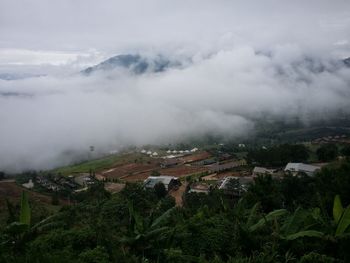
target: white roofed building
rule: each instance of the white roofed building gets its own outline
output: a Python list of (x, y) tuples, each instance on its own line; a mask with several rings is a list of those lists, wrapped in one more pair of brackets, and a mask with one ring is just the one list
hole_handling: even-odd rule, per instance
[(289, 172), (293, 174), (294, 176), (298, 174), (299, 173), (304, 173), (310, 176), (314, 175), (314, 173), (321, 169), (319, 166), (317, 166), (301, 163), (288, 163), (284, 170), (285, 172)]
[(262, 167), (254, 167), (253, 172), (252, 170), (252, 174), (253, 176), (264, 175), (268, 174), (272, 175), (275, 171), (276, 170), (269, 169)]
[(149, 176), (144, 182), (144, 187), (149, 189), (153, 189), (156, 184), (159, 183), (163, 183), (165, 187), (166, 190), (168, 191), (177, 187), (181, 185), (181, 184), (178, 178), (177, 177), (169, 176)]

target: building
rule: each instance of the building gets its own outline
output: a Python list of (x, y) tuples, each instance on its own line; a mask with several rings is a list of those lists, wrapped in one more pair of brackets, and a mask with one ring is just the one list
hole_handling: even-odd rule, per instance
[(252, 176), (256, 177), (256, 176), (269, 174), (270, 175), (271, 175), (276, 171), (272, 169), (268, 169), (263, 167), (254, 167), (253, 171), (252, 172)]
[(219, 172), (231, 169), (237, 167), (246, 165), (246, 161), (244, 160), (236, 160), (238, 161), (233, 161), (220, 164), (219, 163), (211, 165), (209, 167), (210, 172)]
[(288, 163), (284, 170), (285, 172), (289, 172), (294, 176), (299, 174), (300, 173), (304, 173), (310, 176), (313, 176), (315, 172), (316, 172), (321, 169), (319, 166), (317, 166), (301, 163)]
[(32, 179), (29, 179), (29, 182), (22, 184), (22, 186), (28, 189), (32, 189), (34, 187), (34, 183), (33, 183)]
[(88, 173), (81, 173), (83, 174), (74, 177), (74, 182), (80, 186), (82, 187), (86, 187), (86, 186), (94, 184), (94, 180), (92, 179)]
[(179, 160), (175, 158), (167, 158), (169, 159), (164, 159), (164, 161), (160, 164), (161, 168), (167, 168), (175, 166), (179, 163)]
[(156, 184), (159, 183), (163, 183), (167, 191), (178, 188), (181, 184), (178, 178), (177, 177), (169, 176), (149, 176), (144, 182), (144, 187), (148, 189), (153, 189)]
[(250, 184), (252, 184), (254, 181), (253, 177), (238, 177), (231, 176), (224, 178), (221, 182), (218, 189), (224, 190), (225, 193), (231, 195), (240, 197), (244, 192), (246, 192)]
[(193, 183), (190, 187), (189, 193), (201, 193), (208, 194), (210, 190), (210, 186), (206, 184), (198, 182), (197, 183)]

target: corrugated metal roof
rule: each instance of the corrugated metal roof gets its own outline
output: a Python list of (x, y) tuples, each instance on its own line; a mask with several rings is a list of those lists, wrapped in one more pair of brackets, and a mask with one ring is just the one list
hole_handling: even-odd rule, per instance
[(298, 172), (314, 173), (315, 171), (320, 169), (320, 167), (312, 165), (301, 163), (288, 163), (285, 169), (284, 169), (285, 171)]
[(177, 180), (178, 179), (177, 177), (169, 176), (149, 176), (144, 182), (144, 186), (147, 188), (154, 188), (155, 185), (160, 182), (164, 184), (165, 188), (168, 189), (168, 187), (169, 183), (173, 180)]

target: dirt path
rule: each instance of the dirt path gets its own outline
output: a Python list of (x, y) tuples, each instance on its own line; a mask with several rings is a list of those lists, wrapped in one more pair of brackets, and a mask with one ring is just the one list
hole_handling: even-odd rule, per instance
[(182, 197), (186, 189), (187, 185), (187, 184), (185, 181), (179, 188), (179, 189), (175, 191), (173, 190), (169, 193), (171, 196), (175, 198), (176, 206), (182, 207), (183, 203)]
[(15, 179), (3, 179), (5, 180), (0, 180), (0, 183), (14, 183), (15, 181)]

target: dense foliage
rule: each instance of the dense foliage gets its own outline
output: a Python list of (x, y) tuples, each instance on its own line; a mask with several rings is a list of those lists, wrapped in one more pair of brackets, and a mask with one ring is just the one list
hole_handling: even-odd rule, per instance
[(259, 165), (270, 166), (282, 166), (289, 162), (300, 162), (308, 159), (309, 155), (308, 150), (304, 145), (298, 144), (294, 145), (288, 144), (284, 144), (280, 145), (277, 145), (270, 148), (263, 148), (251, 150), (248, 154), (247, 158), (249, 162), (254, 163), (258, 163)]
[(318, 159), (321, 161), (331, 161), (335, 159), (337, 157), (338, 153), (338, 147), (334, 144), (324, 144), (318, 149), (316, 153), (317, 153)]
[(255, 183), (239, 201), (216, 189), (212, 190), (209, 195), (192, 193), (185, 194), (183, 207), (175, 207), (174, 199), (168, 195), (162, 195), (150, 190), (144, 190), (140, 184), (128, 184), (121, 193), (110, 195), (99, 185), (90, 189), (80, 197), (81, 202), (73, 206), (64, 207), (57, 213), (41, 221), (36, 221), (30, 218), (30, 205), (25, 195), (22, 197), (20, 218), (12, 218), (7, 225), (1, 228), (0, 251), (0, 262), (184, 262), (304, 262), (350, 262), (350, 228), (350, 202), (350, 163), (345, 161), (325, 168), (314, 177), (296, 177), (288, 176), (282, 179), (275, 179), (269, 176), (255, 178)]

